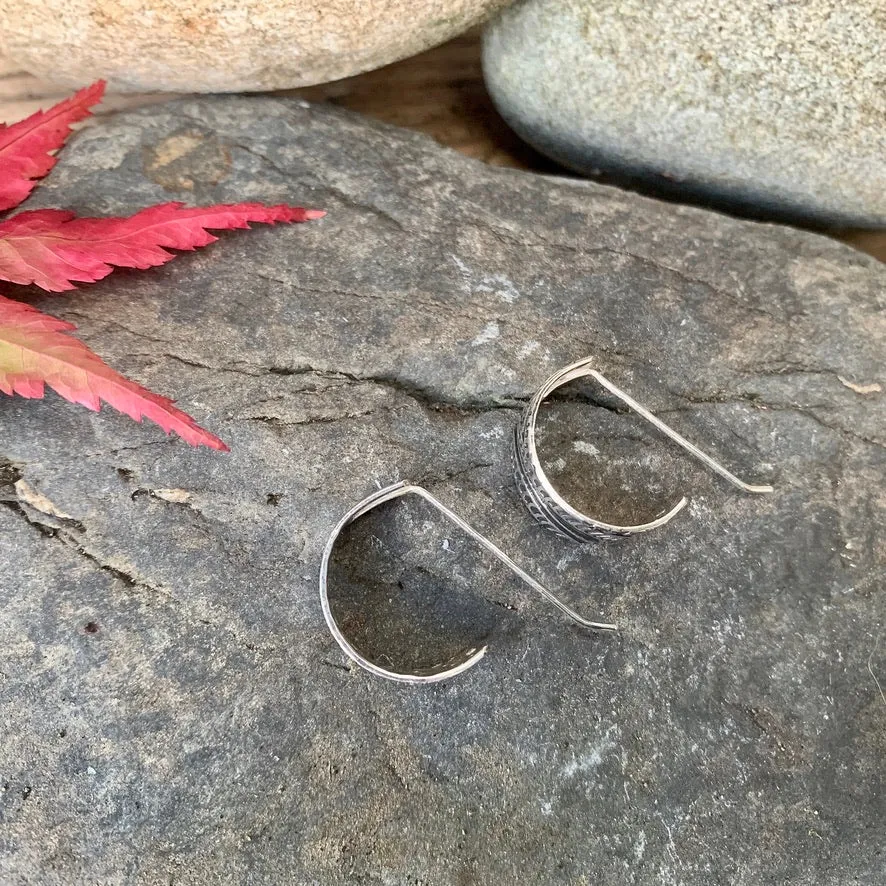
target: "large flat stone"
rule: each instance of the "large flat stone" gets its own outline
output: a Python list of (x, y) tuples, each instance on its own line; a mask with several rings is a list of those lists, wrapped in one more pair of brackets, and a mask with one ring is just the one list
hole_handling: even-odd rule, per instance
[[(107, 410), (95, 415), (49, 395), (44, 402), (0, 401), (0, 824), (0, 881), (7, 883), (367, 883), (879, 884), (883, 881), (886, 642), (883, 638), (884, 510), (883, 265), (821, 237), (652, 201), (595, 185), (488, 168), (437, 147), (426, 138), (295, 101), (235, 98), (184, 102), (123, 115), (79, 135), (33, 203), (92, 213), (129, 212), (154, 201), (289, 200), (330, 210), (320, 223), (239, 233), (153, 272), (119, 273), (78, 293), (34, 302), (78, 324), (83, 338), (119, 369), (171, 396), (232, 446), (229, 456), (195, 449)], [(591, 353), (603, 372), (747, 478), (776, 485), (770, 497), (743, 497), (596, 392), (556, 400), (544, 412), (544, 456), (564, 495), (602, 518), (650, 517), (686, 489), (693, 504), (669, 526), (633, 542), (577, 548), (530, 524), (511, 481), (508, 441), (519, 406), (553, 369)], [(420, 689), (387, 683), (347, 665), (323, 623), (315, 582), (325, 537), (342, 512), (376, 485), (402, 478), (419, 480), (583, 612), (618, 621), (616, 637), (577, 630), (420, 505), (403, 501), (353, 527), (332, 573), (349, 629), (371, 653), (421, 663), (483, 638), (491, 651), (477, 669), (449, 683)]]

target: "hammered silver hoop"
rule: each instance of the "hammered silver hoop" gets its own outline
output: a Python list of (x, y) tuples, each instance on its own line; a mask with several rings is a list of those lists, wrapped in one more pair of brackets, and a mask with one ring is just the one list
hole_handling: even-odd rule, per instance
[(687, 505), (688, 499), (684, 496), (666, 513), (646, 523), (628, 526), (620, 526), (595, 519), (573, 508), (556, 490), (543, 469), (536, 447), (536, 424), (541, 403), (557, 388), (582, 377), (590, 377), (670, 438), (740, 489), (749, 493), (766, 493), (774, 491), (770, 485), (748, 485), (659, 419), (593, 368), (593, 358), (585, 358), (561, 369), (550, 377), (533, 396), (523, 411), (515, 428), (513, 452), (515, 480), (522, 500), (536, 522), (568, 540), (585, 543), (594, 540), (610, 540), (634, 536), (666, 524)]
[(358, 665), (373, 674), (387, 679), (414, 684), (439, 682), (461, 674), (477, 664), (485, 654), (487, 647), (466, 649), (459, 657), (414, 672), (393, 670), (382, 666), (368, 659), (346, 638), (334, 616), (328, 594), (328, 578), (329, 564), (334, 546), (344, 528), (377, 506), (405, 495), (415, 494), (429, 503), (448, 519), (505, 565), (523, 581), (578, 624), (596, 631), (615, 631), (616, 625), (585, 619), (527, 573), (495, 545), (448, 508), (422, 487), (404, 482), (399, 482), (374, 492), (352, 507), (339, 521), (331, 532), (324, 549), (320, 571), (319, 586), (322, 610), (329, 630), (344, 653)]

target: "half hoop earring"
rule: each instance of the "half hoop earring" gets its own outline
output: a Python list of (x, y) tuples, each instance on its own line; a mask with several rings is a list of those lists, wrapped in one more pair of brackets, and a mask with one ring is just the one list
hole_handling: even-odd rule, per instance
[(543, 469), (536, 449), (536, 423), (541, 403), (557, 388), (582, 377), (590, 377), (674, 441), (738, 488), (748, 493), (766, 493), (774, 491), (770, 485), (748, 485), (663, 422), (591, 367), (592, 359), (586, 358), (562, 369), (550, 377), (534, 395), (524, 410), (515, 429), (514, 446), (515, 478), (522, 500), (536, 521), (562, 537), (574, 541), (608, 540), (636, 535), (666, 524), (689, 503), (685, 496), (665, 514), (647, 523), (629, 526), (614, 525), (594, 519), (572, 507), (554, 488)]
[(569, 617), (583, 626), (598, 631), (615, 631), (616, 625), (586, 620), (528, 574), (496, 546), (420, 486), (399, 482), (372, 493), (348, 511), (333, 529), (323, 552), (319, 583), (322, 610), (330, 631), (345, 654), (361, 667), (378, 676), (397, 681), (415, 684), (438, 682), (461, 674), (477, 664), (486, 652), (486, 646), (466, 650), (461, 660), (444, 662), (418, 672), (405, 672), (390, 670), (367, 659), (348, 641), (335, 619), (329, 602), (327, 582), (330, 558), (337, 539), (345, 527), (380, 504), (408, 494), (414, 494), (425, 500), (511, 570), (516, 575)]

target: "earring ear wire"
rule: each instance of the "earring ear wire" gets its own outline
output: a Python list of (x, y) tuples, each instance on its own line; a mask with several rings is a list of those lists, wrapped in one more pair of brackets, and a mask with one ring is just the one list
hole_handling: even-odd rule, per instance
[(378, 676), (397, 681), (415, 684), (438, 682), (461, 674), (475, 665), (484, 657), (487, 647), (468, 649), (462, 658), (454, 664), (450, 661), (431, 667), (428, 673), (397, 671), (380, 666), (363, 656), (344, 635), (333, 614), (328, 595), (328, 576), (329, 564), (334, 546), (344, 528), (372, 509), (388, 501), (410, 494), (421, 497), (506, 566), (523, 581), (570, 618), (585, 627), (598, 631), (615, 631), (616, 625), (587, 620), (527, 573), (513, 560), (493, 543), (438, 500), (423, 487), (404, 482), (399, 482), (374, 492), (352, 507), (341, 519), (332, 531), (324, 548), (319, 581), (322, 610), (330, 631), (345, 654), (361, 667)]
[(579, 378), (590, 377), (672, 440), (738, 488), (747, 493), (758, 494), (773, 492), (772, 485), (749, 485), (654, 415), (633, 398), (591, 367), (593, 358), (585, 358), (562, 369), (550, 377), (534, 395), (523, 412), (515, 429), (514, 445), (515, 477), (522, 499), (536, 521), (563, 537), (575, 541), (606, 540), (640, 534), (668, 523), (689, 502), (685, 496), (665, 514), (647, 523), (628, 526), (621, 526), (596, 520), (572, 507), (556, 490), (545, 473), (538, 456), (536, 444), (536, 424), (541, 403), (556, 389)]

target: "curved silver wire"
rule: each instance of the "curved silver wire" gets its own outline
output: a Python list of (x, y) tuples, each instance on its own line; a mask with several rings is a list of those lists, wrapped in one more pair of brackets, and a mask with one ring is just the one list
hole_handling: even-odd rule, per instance
[(380, 504), (408, 494), (415, 494), (429, 503), (557, 608), (582, 626), (600, 631), (615, 631), (617, 625), (592, 621), (584, 618), (517, 565), (512, 559), (422, 487), (404, 482), (398, 482), (372, 493), (349, 510), (339, 521), (329, 536), (323, 552), (319, 582), (322, 610), (330, 631), (345, 654), (361, 667), (378, 676), (397, 681), (415, 684), (436, 682), (456, 676), (477, 664), (486, 652), (487, 646), (467, 650), (462, 659), (454, 664), (449, 661), (434, 666), (426, 673), (394, 671), (374, 663), (361, 654), (344, 635), (332, 612), (328, 595), (328, 571), (330, 558), (337, 539), (345, 527)]
[(666, 524), (687, 505), (688, 499), (684, 496), (668, 512), (651, 521), (637, 525), (621, 526), (596, 520), (572, 507), (556, 490), (546, 475), (538, 456), (536, 444), (536, 424), (541, 403), (556, 389), (580, 377), (590, 377), (674, 441), (734, 485), (747, 493), (768, 493), (774, 491), (771, 485), (752, 485), (744, 482), (665, 423), (591, 367), (594, 358), (584, 358), (554, 373), (534, 395), (523, 412), (515, 429), (514, 446), (515, 476), (522, 499), (536, 521), (563, 537), (575, 541), (606, 540), (636, 535)]

